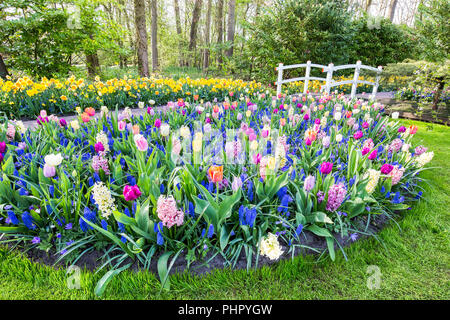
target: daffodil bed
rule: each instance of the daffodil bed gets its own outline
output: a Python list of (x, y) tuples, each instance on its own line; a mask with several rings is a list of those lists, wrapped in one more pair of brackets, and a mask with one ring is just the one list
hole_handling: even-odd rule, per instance
[[(266, 86), (258, 82), (216, 78), (204, 79), (181, 78), (177, 80), (169, 78), (133, 78), (125, 77), (121, 79), (116, 78), (102, 81), (97, 77), (94, 81), (86, 80), (72, 76), (66, 79), (47, 79), (35, 80), (25, 77), (14, 80), (10, 79), (4, 80), (0, 78), (0, 112), (11, 118), (33, 117), (39, 115), (41, 108), (58, 115), (66, 114), (74, 111), (77, 107), (83, 110), (89, 106), (99, 111), (102, 106), (122, 108), (149, 105), (161, 105), (181, 99), (186, 103), (197, 103), (201, 101), (222, 101), (226, 98), (230, 99), (259, 98), (275, 94), (275, 87), (270, 85)], [(296, 94), (303, 91), (303, 81), (289, 83), (283, 87), (283, 94)], [(315, 80), (309, 82), (308, 88), (310, 92), (318, 93), (325, 82)], [(357, 88), (357, 92), (371, 92), (372, 88), (368, 85), (360, 83)], [(339, 92), (350, 93), (351, 85), (342, 85), (336, 88)], [(341, 77), (336, 78), (337, 81), (353, 79), (351, 77)], [(360, 80), (374, 79), (361, 77)]]
[[(138, 117), (132, 116), (129, 109), (110, 113), (104, 105), (98, 119), (91, 118), (96, 112), (92, 107), (80, 112), (77, 120), (68, 122), (41, 110), (37, 130), (26, 130), (20, 121), (3, 121), (0, 133), (0, 229), (4, 242), (17, 242), (24, 246), (55, 253), (59, 260), (75, 263), (81, 257), (95, 250), (104, 252), (103, 266), (108, 265), (118, 272), (129, 266), (123, 262), (135, 260), (148, 269), (153, 258), (158, 258), (157, 269), (164, 286), (173, 261), (182, 256), (187, 266), (211, 256), (220, 256), (224, 266), (235, 266), (240, 257), (246, 256), (247, 269), (257, 264), (260, 256), (275, 261), (282, 256), (292, 256), (300, 248), (327, 252), (333, 260), (344, 239), (353, 241), (362, 235), (371, 235), (370, 223), (378, 214), (390, 218), (394, 212), (408, 209), (422, 194), (419, 174), (434, 156), (426, 147), (413, 145), (417, 126), (405, 127), (383, 115), (384, 107), (379, 103), (351, 100), (341, 94), (335, 95), (288, 97), (263, 97), (232, 100), (217, 104), (195, 102), (188, 104), (181, 100), (157, 110), (149, 106), (145, 115)], [(310, 235), (324, 239), (325, 248), (310, 248)]]

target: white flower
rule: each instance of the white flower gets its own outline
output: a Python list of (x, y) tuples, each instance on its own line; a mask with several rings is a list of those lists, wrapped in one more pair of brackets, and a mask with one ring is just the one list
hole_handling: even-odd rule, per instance
[(55, 155), (56, 154), (52, 154), (45, 156), (44, 160), (46, 164), (50, 166), (55, 167), (59, 166), (62, 162), (63, 159), (60, 152), (59, 154)]
[(337, 121), (341, 120), (342, 114), (341, 112), (335, 112), (334, 116), (334, 120)]
[(149, 100), (149, 104), (152, 105), (156, 104), (155, 103), (155, 101), (153, 100)]
[(398, 119), (399, 117), (399, 112), (393, 112), (391, 116), (392, 116), (392, 119)]
[(161, 135), (165, 137), (169, 135), (170, 131), (170, 125), (166, 123), (163, 123), (160, 128)]
[(138, 107), (139, 109), (143, 109), (145, 105), (146, 104), (142, 101), (139, 101), (138, 103)]
[(93, 195), (94, 200), (103, 216), (107, 219), (113, 212), (116, 208), (114, 203), (114, 199), (112, 197), (109, 189), (105, 186), (103, 182), (96, 182), (92, 189)]
[(366, 174), (366, 178), (368, 175), (369, 179), (369, 180), (366, 186), (366, 191), (370, 194), (374, 191), (378, 183), (381, 173), (379, 170), (369, 169), (367, 173)]
[(187, 126), (184, 126), (180, 127), (180, 135), (185, 139), (189, 139), (190, 135), (190, 130)]
[(336, 134), (336, 142), (341, 142), (343, 138), (342, 134), (338, 134), (337, 136)]
[(427, 152), (418, 156), (415, 160), (418, 166), (421, 167), (422, 167), (433, 159), (434, 155), (434, 152)]
[(404, 152), (408, 152), (410, 148), (410, 145), (405, 143), (404, 145), (403, 143), (402, 150)]
[(78, 120), (74, 120), (70, 122), (70, 125), (75, 131), (79, 129), (80, 127)]
[(263, 255), (267, 256), (270, 260), (275, 260), (279, 258), (283, 252), (277, 238), (274, 234), (268, 232), (268, 236), (261, 240), (260, 245), (260, 254)]

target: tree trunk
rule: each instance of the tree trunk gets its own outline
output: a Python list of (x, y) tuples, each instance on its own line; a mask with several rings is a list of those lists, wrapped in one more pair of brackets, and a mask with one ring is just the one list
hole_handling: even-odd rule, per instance
[(439, 100), (442, 94), (445, 84), (444, 77), (443, 77), (435, 79), (438, 81), (438, 82), (433, 99), (433, 102), (432, 109), (436, 111), (437, 109), (438, 111), (438, 106)]
[(205, 48), (204, 53), (203, 69), (205, 70), (209, 68), (209, 61), (210, 53), (209, 49), (210, 41), (210, 34), (211, 16), (212, 0), (208, 0), (207, 11), (206, 22), (206, 26), (205, 43), (207, 48)]
[[(94, 50), (90, 51), (90, 50), (85, 52), (86, 56), (86, 65), (88, 72), (88, 77), (92, 78), (96, 76), (99, 72), (99, 68), (100, 68), (97, 50)], [(92, 40), (93, 40), (93, 36), (92, 34), (88, 37)]]
[(88, 72), (88, 77), (91, 78), (95, 77), (98, 74), (99, 70), (99, 61), (97, 53), (96, 52), (94, 53), (86, 53), (86, 65)]
[(195, 52), (197, 34), (199, 18), (200, 18), (201, 8), (202, 4), (202, 0), (195, 0), (193, 13), (190, 32), (190, 36), (189, 49), (190, 53), (192, 54), (191, 65), (193, 65), (195, 60)]
[(233, 50), (235, 33), (235, 12), (236, 4), (235, 0), (229, 0), (228, 24), (227, 36), (227, 40), (229, 43), (231, 47), (226, 51), (226, 55), (230, 58), (233, 54)]
[(183, 59), (182, 52), (183, 48), (182, 41), (183, 36), (182, 35), (182, 30), (180, 16), (180, 11), (179, 2), (178, 0), (174, 0), (175, 17), (176, 25), (176, 29), (178, 37), (179, 51), (179, 65), (182, 66), (183, 66)]
[[(217, 39), (217, 42), (219, 46), (222, 44), (223, 32), (223, 21), (222, 23), (223, 17), (223, 1), (225, 0), (218, 0), (216, 18)], [(217, 61), (220, 69), (220, 65), (222, 62), (222, 52), (220, 48), (219, 47), (217, 54)]]
[(147, 32), (146, 25), (145, 4), (145, 0), (134, 0), (135, 18), (137, 45), (138, 64), (138, 68), (140, 76), (145, 77), (149, 77), (148, 53)]
[(154, 72), (158, 70), (158, 58), (157, 37), (157, 0), (151, 0), (151, 36), (152, 58), (152, 71)]
[(392, 0), (389, 8), (389, 13), (390, 21), (393, 22), (395, 16), (395, 12), (398, 1), (399, 0)]
[(3, 59), (2, 55), (0, 53), (0, 77), (6, 80), (6, 78), (9, 74), (6, 66)]
[(372, 3), (372, 0), (367, 0), (365, 8), (365, 12), (368, 12), (370, 7)]

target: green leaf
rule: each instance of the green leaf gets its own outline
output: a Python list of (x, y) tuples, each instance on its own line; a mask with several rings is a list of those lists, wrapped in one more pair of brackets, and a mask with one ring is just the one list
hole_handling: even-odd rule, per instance
[(0, 233), (4, 233), (6, 234), (11, 233), (15, 233), (26, 232), (28, 229), (26, 227), (20, 226), (14, 227), (10, 227), (0, 226)]
[(124, 270), (129, 268), (132, 264), (133, 263), (130, 263), (120, 268), (111, 270), (106, 273), (98, 282), (96, 286), (94, 291), (97, 296), (101, 296), (104, 292), (107, 286), (114, 276), (118, 274)]
[(162, 288), (168, 290), (170, 290), (170, 281), (168, 267), (168, 260), (172, 254), (174, 252), (170, 251), (169, 252), (165, 252), (158, 260), (157, 264), (158, 274), (160, 278)]
[(319, 236), (324, 237), (332, 237), (331, 233), (326, 229), (318, 226), (316, 225), (312, 225), (305, 228), (310, 231)]
[(134, 255), (129, 249), (120, 239), (110, 232), (89, 221), (82, 216), (80, 217), (89, 225), (110, 239), (119, 246), (133, 259), (134, 259)]
[(334, 238), (332, 237), (326, 237), (326, 239), (328, 250), (330, 254), (331, 260), (334, 261), (335, 261), (335, 257), (334, 242)]

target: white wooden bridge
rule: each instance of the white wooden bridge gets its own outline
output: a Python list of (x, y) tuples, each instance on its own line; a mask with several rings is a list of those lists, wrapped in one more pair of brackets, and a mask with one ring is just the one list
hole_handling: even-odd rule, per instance
[[(361, 61), (358, 61), (354, 64), (336, 66), (332, 63), (327, 65), (329, 66), (311, 63), (311, 61), (306, 61), (308, 63), (292, 65), (283, 65), (281, 62), (276, 69), (278, 72), (278, 78), (276, 83), (277, 87), (277, 94), (278, 96), (281, 92), (282, 85), (286, 83), (298, 81), (304, 81), (303, 95), (307, 93), (309, 81), (312, 80), (324, 81), (326, 83), (321, 86), (321, 90), (325, 90), (326, 93), (330, 93), (330, 88), (346, 84), (352, 84), (351, 95), (352, 100), (356, 95), (357, 84), (363, 84), (372, 85), (373, 87), (372, 93), (369, 98), (374, 100), (378, 89), (380, 76), (382, 71), (382, 67), (375, 68), (370, 66), (362, 65)], [(353, 80), (335, 81), (333, 79), (333, 72), (336, 71), (346, 69), (352, 69), (355, 68)], [(305, 75), (304, 77), (300, 77), (288, 79), (283, 79), (283, 70), (294, 68), (306, 68)], [(364, 69), (376, 72), (376, 78), (375, 82), (362, 80), (359, 80), (360, 69)], [(326, 78), (314, 77), (310, 77), (311, 68), (318, 68), (322, 69), (322, 72), (326, 72)]]

